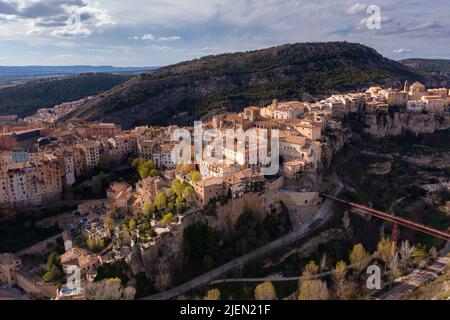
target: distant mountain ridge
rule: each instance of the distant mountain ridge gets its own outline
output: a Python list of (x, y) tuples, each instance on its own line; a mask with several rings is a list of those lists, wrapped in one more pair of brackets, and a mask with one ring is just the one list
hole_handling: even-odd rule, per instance
[(23, 84), (11, 87), (0, 89), (0, 115), (16, 114), (22, 117), (30, 115), (40, 108), (47, 108), (63, 102), (78, 100), (90, 96), (97, 95), (130, 79), (131, 75), (118, 74), (96, 73), (82, 73), (84, 74), (71, 76), (72, 77), (56, 80), (47, 80), (33, 81)]
[(264, 105), (274, 98), (283, 99), (300, 99), (307, 93), (314, 95), (329, 94), (335, 92), (360, 89), (372, 85), (388, 85), (401, 87), (404, 80), (429, 82), (433, 78), (414, 71), (400, 63), (383, 57), (373, 49), (361, 44), (342, 42), (329, 42), (325, 43), (305, 43), (289, 44), (256, 51), (209, 56), (161, 68), (150, 73), (136, 76), (125, 83), (94, 98), (70, 116), (90, 120), (99, 120), (119, 122), (125, 127), (143, 124), (191, 123), (195, 119), (223, 111), (238, 111), (248, 105)]
[(10, 77), (16, 75), (20, 76), (27, 75), (41, 75), (64, 74), (98, 73), (128, 73), (141, 72), (153, 70), (157, 69), (159, 67), (126, 67), (102, 66), (78, 65), (74, 65), (72, 66), (0, 66), (0, 76), (6, 76)]
[(407, 59), (401, 60), (399, 62), (413, 69), (424, 72), (435, 73), (450, 73), (450, 59), (426, 59), (416, 58)]

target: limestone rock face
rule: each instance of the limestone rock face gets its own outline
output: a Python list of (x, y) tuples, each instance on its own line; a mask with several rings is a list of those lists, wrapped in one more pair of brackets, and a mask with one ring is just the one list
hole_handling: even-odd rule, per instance
[(130, 254), (128, 257), (127, 262), (133, 275), (135, 275), (145, 270), (144, 269), (141, 254), (141, 250), (139, 245), (134, 245)]
[(399, 135), (408, 131), (417, 134), (429, 134), (439, 130), (444, 130), (450, 128), (450, 117), (449, 113), (444, 113), (440, 115), (428, 114), (404, 113), (394, 113), (392, 116), (387, 114), (385, 115), (378, 115), (372, 114), (366, 115), (365, 120), (368, 128), (364, 131), (374, 137), (379, 138)]
[(331, 164), (334, 155), (340, 151), (350, 140), (352, 136), (352, 131), (348, 128), (343, 128), (338, 130), (333, 131), (333, 133), (323, 138), (327, 141), (321, 145), (322, 168), (329, 168)]

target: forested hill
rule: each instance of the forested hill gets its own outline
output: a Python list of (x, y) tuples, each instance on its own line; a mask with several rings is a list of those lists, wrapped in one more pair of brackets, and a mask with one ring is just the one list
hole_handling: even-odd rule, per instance
[(87, 73), (75, 77), (58, 80), (42, 81), (36, 81), (17, 86), (0, 89), (0, 115), (11, 114), (16, 114), (22, 117), (30, 115), (40, 108), (52, 107), (57, 104), (69, 101), (78, 100), (88, 96), (93, 96), (110, 89), (130, 79), (132, 76), (125, 75), (121, 75), (94, 73)]
[(260, 105), (270, 102), (273, 98), (286, 99), (301, 99), (305, 93), (315, 95), (366, 87), (373, 84), (401, 86), (404, 80), (418, 81), (427, 81), (427, 77), (418, 74), (400, 63), (384, 58), (373, 49), (360, 44), (341, 42), (330, 42), (326, 43), (306, 43), (290, 44), (256, 51), (210, 56), (162, 68), (153, 72), (136, 76), (129, 81), (94, 98), (78, 111), (71, 115), (89, 120), (102, 120), (119, 122), (126, 127), (142, 124), (188, 123), (205, 115), (225, 110), (236, 111), (248, 105)]

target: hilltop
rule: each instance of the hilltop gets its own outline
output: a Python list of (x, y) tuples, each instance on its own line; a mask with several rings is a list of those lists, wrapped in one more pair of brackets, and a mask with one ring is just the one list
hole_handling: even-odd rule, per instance
[(128, 81), (94, 98), (71, 116), (89, 120), (99, 120), (119, 122), (126, 127), (142, 124), (188, 123), (195, 119), (221, 111), (238, 111), (247, 105), (260, 105), (265, 104), (275, 97), (282, 99), (301, 99), (305, 94), (318, 95), (363, 88), (373, 84), (399, 86), (406, 80), (427, 82), (428, 78), (395, 61), (385, 58), (373, 49), (360, 44), (341, 42), (329, 42), (325, 43), (305, 43), (289, 44), (256, 51), (209, 56), (169, 66), (134, 77)]

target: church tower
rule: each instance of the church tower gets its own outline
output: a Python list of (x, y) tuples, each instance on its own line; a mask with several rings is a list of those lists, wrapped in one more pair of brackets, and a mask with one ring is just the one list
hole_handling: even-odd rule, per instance
[(407, 92), (409, 91), (409, 83), (407, 79), (404, 84), (404, 89), (403, 90)]

